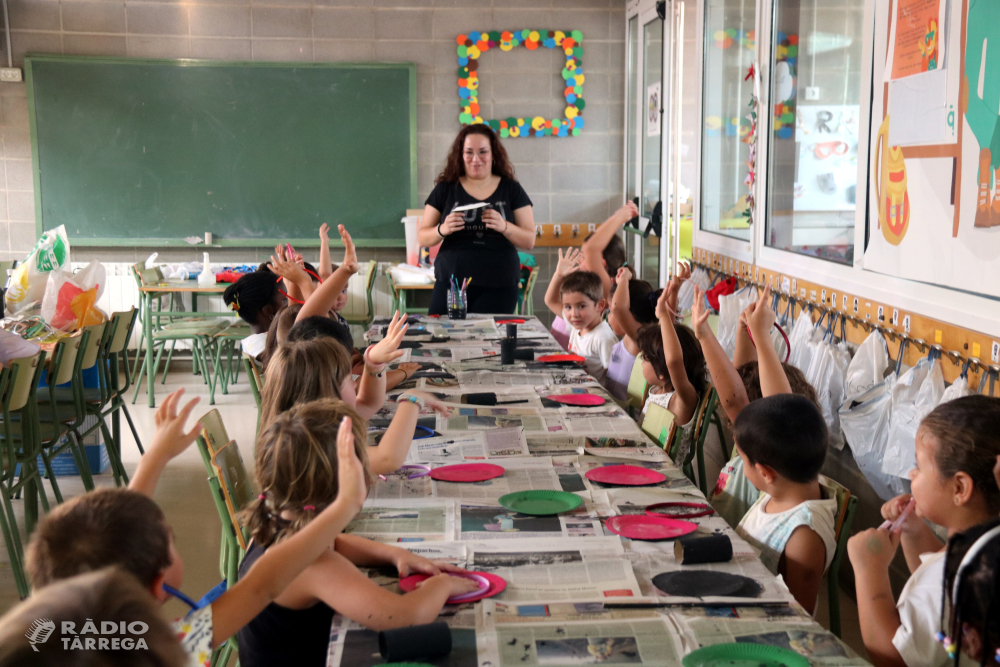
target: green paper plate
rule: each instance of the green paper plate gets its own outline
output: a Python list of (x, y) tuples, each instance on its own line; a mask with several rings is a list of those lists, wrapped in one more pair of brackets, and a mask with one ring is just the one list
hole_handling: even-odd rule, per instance
[(531, 490), (508, 494), (499, 498), (499, 504), (508, 509), (524, 514), (541, 516), (558, 514), (574, 510), (582, 504), (582, 498), (575, 494), (563, 491)]
[(752, 643), (726, 643), (704, 647), (685, 656), (682, 660), (683, 667), (809, 667), (810, 663), (806, 658), (793, 651), (772, 645)]

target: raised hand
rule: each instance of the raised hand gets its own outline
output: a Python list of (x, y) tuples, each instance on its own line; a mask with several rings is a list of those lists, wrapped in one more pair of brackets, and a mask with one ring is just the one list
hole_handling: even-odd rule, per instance
[(344, 247), (344, 258), (339, 268), (348, 271), (352, 274), (357, 273), (359, 267), (356, 250), (355, 246), (349, 233), (343, 224), (339, 224), (338, 228)]
[(759, 299), (753, 306), (752, 312), (747, 313), (747, 321), (753, 333), (760, 336), (769, 336), (770, 331), (776, 320), (776, 316), (771, 306), (771, 290), (770, 286), (766, 286), (761, 291)]
[(371, 364), (379, 365), (391, 362), (403, 356), (406, 352), (398, 349), (408, 327), (405, 316), (401, 318), (397, 310), (387, 328), (387, 332), (383, 339), (369, 348), (366, 356)]
[(275, 247), (275, 254), (271, 256), (269, 269), (277, 275), (294, 284), (299, 284), (303, 281), (309, 281), (309, 276), (305, 272), (303, 268), (296, 260), (294, 252), (290, 253), (280, 244)]
[(344, 417), (338, 429), (337, 440), (338, 470), (338, 489), (337, 500), (347, 503), (358, 512), (363, 505), (368, 493), (364, 467), (358, 458), (355, 449), (355, 442), (352, 429), (353, 423), (351, 417)]
[(330, 229), (328, 223), (323, 223), (319, 229), (319, 237), (322, 245), (324, 243), (328, 245), (329, 241), (329, 231)]
[(616, 284), (620, 287), (624, 286), (627, 288), (629, 281), (632, 279), (633, 275), (629, 268), (622, 266), (618, 271), (615, 277)]
[(657, 301), (655, 309), (655, 315), (661, 322), (665, 319), (673, 323), (675, 316), (675, 310), (670, 306), (669, 301), (670, 297), (669, 290), (663, 289)]
[(711, 329), (708, 323), (709, 310), (705, 305), (704, 295), (700, 287), (696, 285), (694, 288), (694, 297), (691, 310), (692, 318), (692, 327), (696, 336), (700, 341), (705, 336), (712, 335)]
[(558, 261), (555, 273), (557, 275), (564, 276), (577, 270), (580, 268), (580, 264), (583, 258), (582, 253), (579, 249), (571, 247), (566, 249), (565, 257), (561, 249), (557, 250)]
[(629, 201), (617, 210), (615, 215), (618, 216), (622, 224), (626, 223), (639, 215), (639, 211), (637, 206), (633, 201)]
[(178, 412), (177, 407), (185, 390), (181, 388), (171, 394), (162, 402), (155, 415), (156, 432), (148, 453), (164, 457), (167, 461), (177, 456), (193, 443), (202, 430), (199, 422), (194, 427), (190, 432), (185, 432), (185, 425), (193, 409), (201, 399), (196, 397), (190, 401)]

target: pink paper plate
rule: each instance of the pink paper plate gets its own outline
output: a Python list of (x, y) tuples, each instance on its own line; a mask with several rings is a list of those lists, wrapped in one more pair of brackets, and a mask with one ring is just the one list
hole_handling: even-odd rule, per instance
[[(484, 578), (489, 581), (489, 589), (482, 590), (474, 595), (468, 594), (447, 600), (449, 604), (460, 604), (479, 600), (497, 595), (506, 589), (507, 583), (504, 579), (494, 574), (485, 572), (467, 572), (465, 573), (448, 573), (454, 576), (466, 576), (466, 578)], [(399, 580), (399, 586), (405, 592), (410, 592), (416, 589), (418, 583), (429, 578), (428, 574), (414, 574)]]
[(501, 320), (497, 320), (495, 324), (524, 324), (526, 320), (522, 319), (505, 319)]
[(484, 481), (504, 475), (505, 469), (499, 465), (483, 463), (465, 463), (438, 467), (431, 471), (430, 476), (433, 480), (452, 482), (467, 483)]
[(586, 479), (603, 484), (623, 486), (643, 486), (661, 483), (668, 478), (662, 473), (639, 466), (629, 465), (609, 465), (592, 469), (585, 474)]
[(605, 405), (606, 399), (598, 395), (586, 393), (572, 394), (552, 395), (545, 397), (551, 400), (567, 405), (588, 407)]
[(537, 361), (545, 363), (564, 363), (568, 362), (583, 363), (586, 359), (581, 356), (573, 354), (552, 354), (550, 355), (544, 355), (537, 358)]
[(624, 515), (607, 518), (606, 525), (611, 532), (627, 538), (639, 540), (668, 540), (686, 535), (697, 530), (698, 526), (691, 522), (661, 517), (656, 517), (645, 515)]

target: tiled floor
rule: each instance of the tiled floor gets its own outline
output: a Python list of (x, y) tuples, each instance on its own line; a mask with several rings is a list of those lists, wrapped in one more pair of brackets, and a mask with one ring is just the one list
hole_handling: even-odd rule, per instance
[[(160, 482), (156, 497), (173, 529), (177, 547), (185, 566), (183, 590), (191, 597), (198, 598), (221, 580), (219, 565), (220, 524), (209, 491), (204, 467), (196, 447), (192, 446), (168, 466)], [(208, 391), (199, 378), (179, 369), (168, 375), (166, 386), (157, 384), (157, 396), (162, 397), (183, 386), (189, 397), (201, 397), (201, 402), (194, 410), (194, 415), (201, 415), (211, 409), (218, 409), (227, 428), (230, 438), (238, 443), (247, 466), (252, 468), (256, 413), (249, 387), (244, 377), (227, 395), (217, 393), (215, 406), (208, 406)], [(841, 592), (841, 615), (845, 642), (864, 656), (855, 602)], [(135, 405), (129, 407), (142, 441), (148, 445), (154, 432), (154, 410), (146, 407), (144, 391)], [(5, 611), (19, 600), (10, 571), (5, 549), (0, 551), (0, 609)], [(128, 472), (134, 470), (140, 456), (123, 419), (124, 446), (123, 456)], [(60, 478), (60, 486), (66, 498), (83, 492), (82, 483), (72, 478)], [(821, 588), (817, 620), (827, 627), (826, 583)], [(169, 616), (181, 616), (187, 609), (178, 601), (171, 601), (164, 611)], [(114, 485), (110, 474), (96, 476), (97, 484), (104, 486)]]

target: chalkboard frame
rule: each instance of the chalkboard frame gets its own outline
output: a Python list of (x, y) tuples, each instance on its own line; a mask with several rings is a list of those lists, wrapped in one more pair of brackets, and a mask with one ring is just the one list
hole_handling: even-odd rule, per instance
[[(187, 67), (240, 67), (296, 69), (309, 68), (342, 69), (348, 68), (395, 69), (407, 69), (409, 77), (408, 91), (410, 134), (410, 208), (418, 208), (417, 145), (417, 112), (416, 63), (350, 62), (246, 61), (183, 59), (151, 59), (79, 56), (28, 53), (23, 60), (28, 104), (33, 177), (36, 232), (38, 238), (45, 231), (42, 216), (42, 196), (32, 68), (32, 62), (87, 63), (139, 65), (167, 65)], [(96, 247), (190, 247), (211, 248), (234, 247), (272, 247), (280, 243), (291, 243), (298, 247), (319, 247), (318, 235), (310, 238), (214, 238), (211, 245), (200, 244), (193, 246), (179, 238), (71, 238), (72, 245)], [(354, 242), (357, 247), (405, 247), (405, 239), (370, 239), (355, 237)], [(331, 235), (331, 246), (342, 246), (334, 229)]]

